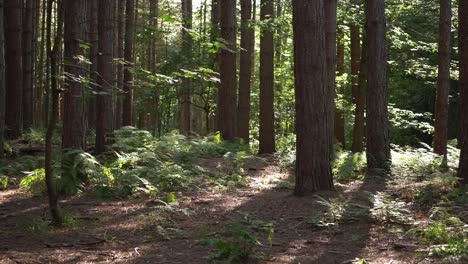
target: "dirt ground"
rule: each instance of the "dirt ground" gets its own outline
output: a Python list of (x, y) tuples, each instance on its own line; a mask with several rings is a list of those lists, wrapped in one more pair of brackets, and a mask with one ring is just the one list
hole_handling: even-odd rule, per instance
[[(0, 263), (211, 263), (209, 257), (213, 249), (203, 241), (203, 237), (222, 229), (232, 219), (241, 213), (250, 215), (264, 222), (272, 223), (274, 227), (274, 237), (271, 250), (266, 246), (260, 247), (263, 256), (255, 257), (248, 261), (252, 263), (355, 263), (364, 258), (368, 263), (444, 263), (441, 259), (431, 258), (422, 243), (406, 238), (394, 230), (399, 226), (374, 220), (369, 216), (372, 203), (369, 197), (380, 192), (394, 193), (394, 189), (383, 178), (370, 176), (364, 181), (357, 180), (338, 184), (335, 191), (300, 197), (293, 196), (290, 188), (277, 186), (281, 183), (285, 183), (290, 175), (275, 165), (265, 164), (260, 168), (250, 169), (247, 178), (248, 185), (233, 190), (201, 189), (191, 192), (177, 193), (177, 206), (168, 206), (154, 198), (143, 196), (125, 200), (104, 200), (85, 194), (61, 201), (63, 209), (75, 216), (76, 225), (68, 228), (57, 229), (39, 224), (49, 221), (46, 197), (34, 197), (15, 187), (0, 192)], [(325, 207), (317, 201), (335, 199), (346, 201), (349, 206), (344, 208), (343, 216), (338, 225), (322, 228), (317, 228), (307, 223), (307, 219), (324, 211)], [(216, 160), (200, 161), (201, 165), (209, 169), (215, 166)], [(32, 224), (23, 224), (38, 218), (38, 232), (31, 231)], [(412, 211), (415, 220), (425, 222), (424, 216)], [(363, 210), (356, 214), (356, 205)]]

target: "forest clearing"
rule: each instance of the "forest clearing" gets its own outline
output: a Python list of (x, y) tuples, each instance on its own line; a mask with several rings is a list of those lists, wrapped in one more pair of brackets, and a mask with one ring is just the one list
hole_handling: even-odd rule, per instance
[(29, 263), (330, 263), (345, 264), (468, 263), (468, 1), (460, 0), (123, 0), (0, 0), (0, 264)]

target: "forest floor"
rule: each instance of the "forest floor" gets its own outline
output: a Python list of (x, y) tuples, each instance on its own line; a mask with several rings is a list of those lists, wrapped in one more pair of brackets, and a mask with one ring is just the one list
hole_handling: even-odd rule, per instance
[[(239, 263), (466, 263), (467, 259), (445, 260), (432, 256), (427, 245), (417, 238), (406, 235), (412, 227), (428, 225), (428, 209), (404, 201), (407, 191), (418, 187), (411, 183), (403, 184), (394, 171), (386, 177), (370, 175), (363, 179), (336, 183), (336, 190), (332, 192), (323, 192), (303, 197), (292, 196), (293, 179), (290, 172), (279, 167), (273, 158), (260, 158), (246, 165), (245, 184), (232, 189), (200, 188), (195, 191), (175, 193), (170, 203), (144, 195), (125, 200), (111, 199), (100, 199), (85, 193), (62, 201), (62, 206), (70, 218), (66, 228), (57, 229), (49, 226), (49, 216), (46, 197), (32, 196), (14, 185), (0, 192), (0, 263), (210, 263), (215, 256), (222, 257), (224, 252), (239, 252)], [(197, 163), (206, 170), (215, 170), (224, 164), (223, 158), (200, 159)], [(466, 215), (467, 209), (466, 205), (457, 209)], [(249, 252), (249, 259), (241, 255), (245, 251)]]

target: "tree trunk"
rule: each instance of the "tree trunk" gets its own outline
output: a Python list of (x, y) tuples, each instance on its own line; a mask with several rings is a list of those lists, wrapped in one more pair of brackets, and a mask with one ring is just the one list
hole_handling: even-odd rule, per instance
[(96, 129), (96, 153), (98, 154), (105, 151), (105, 145), (107, 144), (106, 135), (112, 131), (112, 86), (114, 78), (113, 77), (113, 42), (114, 38), (113, 29), (113, 0), (99, 0), (98, 8), (99, 12), (98, 21), (98, 47), (99, 52), (98, 61), (98, 71), (99, 75), (98, 82), (99, 95), (97, 96)]
[[(271, 154), (275, 152), (275, 140), (274, 117), (274, 45), (273, 34), (269, 28), (263, 28), (260, 41), (260, 119), (259, 142), (259, 154)], [(263, 21), (267, 21), (274, 18), (273, 0), (261, 0), (260, 19)]]
[(86, 66), (84, 62), (77, 57), (81, 56), (85, 56), (84, 51), (81, 47), (80, 43), (85, 37), (85, 27), (81, 26), (86, 22), (86, 7), (85, 0), (64, 0), (64, 13), (65, 17), (64, 38), (64, 58), (67, 62), (65, 69), (66, 74), (70, 76), (66, 81), (66, 89), (64, 95), (63, 141), (63, 147), (66, 149), (84, 149), (85, 135), (84, 96), (84, 87), (82, 82), (77, 78), (86, 74)]
[(134, 43), (134, 32), (135, 10), (135, 0), (126, 0), (125, 36), (125, 40), (124, 57), (125, 61), (124, 78), (124, 93), (125, 93), (123, 102), (122, 125), (125, 126), (132, 126), (133, 100), (133, 77), (132, 70), (134, 61), (133, 57)]
[(328, 90), (327, 79), (327, 60), (325, 50), (326, 46), (324, 1), (295, 0), (293, 4), (294, 57), (294, 61), (296, 109), (296, 178), (295, 195), (304, 195), (307, 191), (328, 190), (333, 189), (333, 185), (330, 162), (330, 141), (328, 125), (331, 118), (328, 114), (329, 98), (331, 94)]
[[(359, 65), (352, 65), (354, 72), (358, 67), (358, 73), (356, 89), (355, 94), (355, 105), (356, 103), (355, 116), (352, 151), (355, 153), (364, 151), (364, 146), (365, 118), (366, 97), (367, 77), (367, 55), (366, 38), (364, 34), (363, 38), (362, 51), (360, 57)], [(356, 49), (360, 50), (359, 43), (353, 43), (359, 47), (353, 47), (352, 52), (357, 57), (357, 53)], [(354, 58), (353, 61), (356, 59), (358, 58)]]
[(30, 1), (25, 1), (25, 5), (23, 11), (23, 36), (22, 34), (23, 59), (23, 126), (24, 129), (28, 129), (32, 127), (33, 123), (34, 100), (33, 79), (33, 20), (34, 16), (33, 4), (34, 0), (28, 0)]
[(343, 114), (338, 109), (336, 112), (336, 123), (335, 120), (335, 109), (336, 87), (337, 55), (337, 13), (337, 0), (324, 0), (325, 10), (325, 19), (326, 41), (327, 71), (327, 84), (328, 88), (327, 90), (331, 95), (326, 97), (329, 99), (327, 108), (330, 122), (328, 125), (329, 129), (330, 145), (331, 150), (333, 151), (333, 146), (335, 139), (344, 147), (345, 146), (344, 131), (344, 123)]
[(250, 111), (251, 107), (250, 103), (252, 67), (252, 52), (253, 30), (250, 24), (252, 17), (252, 0), (241, 0), (241, 43), (239, 89), (238, 112), (238, 136), (244, 140), (248, 144), (250, 135)]
[[(155, 136), (158, 134), (157, 132), (159, 128), (160, 118), (159, 103), (160, 105), (160, 93), (158, 89), (154, 93), (154, 101), (153, 99), (154, 104), (151, 110), (151, 117), (152, 131)], [(151, 25), (153, 31), (157, 32), (159, 27), (158, 28), (159, 5), (159, 0), (150, 0), (150, 17), (151, 21), (150, 25)], [(156, 48), (157, 40), (156, 38), (157, 34), (153, 34), (152, 38), (150, 42), (150, 69), (152, 74), (156, 74), (157, 69), (156, 65), (157, 63)]]
[[(188, 30), (192, 30), (192, 0), (182, 0), (182, 14), (183, 18), (182, 31), (182, 51), (184, 55), (185, 67), (188, 67), (190, 70), (191, 65), (192, 51), (192, 40), (189, 34)], [(192, 78), (183, 78), (182, 83), (182, 88), (180, 100), (181, 104), (180, 115), (180, 133), (184, 135), (188, 136), (191, 129), (191, 108), (192, 104), (191, 99), (191, 90)]]
[(221, 37), (226, 46), (226, 47), (221, 50), (220, 63), (220, 74), (221, 86), (218, 96), (218, 127), (224, 140), (233, 140), (236, 136), (237, 97), (236, 84), (236, 23), (236, 0), (225, 0), (220, 3), (221, 16), (220, 14)]
[(52, 12), (53, 8), (54, 0), (48, 0), (47, 2), (46, 33), (46, 39), (45, 37), (46, 45), (46, 53), (45, 76), (44, 91), (43, 108), (44, 106), (43, 112), (44, 116), (43, 118), (46, 125), (48, 124), (49, 102), (50, 100), (50, 83), (51, 67), (50, 63), (52, 44)]
[[(38, 125), (42, 125), (45, 121), (44, 119), (45, 115), (43, 111), (44, 109), (43, 103), (44, 95), (44, 84), (43, 80), (44, 74), (44, 67), (45, 45), (45, 39), (46, 35), (45, 31), (46, 27), (46, 1), (42, 1), (42, 11), (41, 26), (41, 40), (39, 45), (40, 49), (39, 54), (39, 58), (37, 66), (37, 77), (36, 81), (37, 85), (36, 93), (35, 112), (35, 120)], [(37, 0), (40, 4), (41, 0)], [(38, 3), (38, 7), (41, 5)]]
[[(117, 66), (117, 80), (118, 78), (117, 85), (118, 89), (117, 94), (115, 116), (115, 128), (118, 129), (122, 127), (123, 106), (124, 86), (124, 66), (120, 62)], [(119, 1), (118, 10), (118, 56), (119, 60), (124, 60), (124, 51), (125, 29), (125, 11), (126, 3), (123, 1)]]
[(439, 33), (438, 67), (437, 90), (435, 108), (435, 113), (434, 152), (437, 154), (446, 156), (447, 152), (448, 128), (448, 102), (450, 86), (450, 74), (451, 52), (451, 1), (444, 0), (440, 0), (440, 10)]
[(57, 34), (54, 41), (54, 47), (50, 57), (52, 77), (51, 80), (52, 106), (45, 139), (45, 178), (47, 189), (50, 210), (54, 225), (61, 226), (63, 222), (63, 217), (58, 200), (58, 196), (56, 180), (53, 170), (53, 166), (52, 162), (53, 158), (53, 137), (59, 113), (59, 98), (58, 79), (57, 77), (59, 73), (58, 68), (58, 61), (62, 35), (62, 23), (63, 19), (62, 2), (60, 2), (58, 9)]
[(5, 87), (5, 51), (4, 46), (5, 48), (4, 27), (4, 1), (0, 1), (0, 159), (4, 159), (4, 142), (5, 120), (5, 98), (6, 94)]
[(6, 129), (6, 137), (12, 139), (19, 137), (21, 135), (23, 128), (22, 108), (23, 90), (23, 82), (22, 51), (22, 5), (20, 0), (4, 0), (4, 16), (5, 38), (5, 62), (6, 70), (5, 74), (6, 86), (6, 115), (5, 119)]
[[(218, 42), (220, 35), (220, 0), (211, 0), (211, 20), (210, 41), (213, 43)], [(207, 127), (208, 133), (211, 132), (218, 131), (219, 127), (218, 125), (220, 117), (220, 110), (218, 107), (215, 114), (211, 116), (211, 122), (208, 123)], [(212, 68), (215, 73), (220, 73), (220, 69), (219, 65), (220, 61), (220, 57), (221, 55), (219, 50), (212, 54)], [(217, 94), (219, 99), (219, 95), (221, 88), (221, 82), (214, 84)], [(220, 78), (219, 74), (214, 74), (213, 78)], [(212, 113), (207, 113), (208, 117)]]
[(366, 10), (368, 62), (367, 108), (366, 125), (367, 131), (366, 143), (367, 164), (369, 170), (380, 169), (388, 169), (391, 161), (388, 121), (388, 95), (387, 72), (386, 26), (385, 11), (385, 5), (384, 0), (374, 0), (376, 1), (366, 0)]
[(468, 115), (468, 1), (459, 1), (459, 41), (460, 63), (460, 70), (459, 68), (461, 99), (461, 113), (462, 121), (461, 119), (462, 142), (460, 142), (461, 148), (458, 176), (463, 180), (464, 185), (468, 185)]
[[(338, 109), (334, 103), (332, 106), (335, 110), (334, 117), (334, 132), (335, 138), (341, 145), (344, 150), (346, 148), (345, 131), (345, 126), (344, 117), (342, 109)], [(344, 37), (344, 33), (340, 30), (338, 37), (338, 43), (336, 51), (337, 60), (336, 67), (336, 74), (339, 76), (343, 76), (345, 73), (345, 54)], [(340, 96), (344, 96), (344, 84), (340, 83), (337, 89), (335, 88)]]
[(98, 79), (98, 59), (99, 55), (98, 30), (98, 4), (101, 0), (87, 0), (88, 30), (88, 41), (90, 45), (89, 52), (90, 70), (89, 77), (91, 82), (89, 88), (87, 92), (87, 123), (89, 128), (96, 128), (97, 121), (96, 102), (96, 94), (99, 89), (97, 85)]

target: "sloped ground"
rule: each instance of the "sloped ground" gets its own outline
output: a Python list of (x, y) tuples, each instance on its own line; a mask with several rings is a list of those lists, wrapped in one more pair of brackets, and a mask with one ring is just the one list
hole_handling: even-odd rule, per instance
[[(158, 199), (143, 196), (125, 200), (101, 200), (85, 194), (63, 201), (63, 208), (69, 215), (68, 228), (56, 229), (48, 226), (47, 201), (45, 197), (32, 197), (20, 189), (14, 188), (0, 192), (0, 263), (210, 263), (209, 256), (213, 254), (213, 247), (206, 242), (212, 238), (229, 236), (224, 230), (230, 221), (245, 214), (264, 223), (271, 223), (274, 230), (271, 246), (262, 236), (262, 246), (255, 246), (256, 252), (247, 260), (241, 263), (454, 263), (465, 263), (466, 259), (451, 262), (429, 256), (426, 245), (403, 234), (409, 229), (405, 220), (421, 223), (427, 222), (427, 216), (399, 199), (401, 185), (389, 184), (395, 176), (384, 178), (372, 175), (363, 180), (354, 180), (337, 184), (336, 192), (320, 193), (299, 198), (292, 195), (290, 173), (267, 161), (258, 160), (246, 165), (246, 185), (228, 189), (202, 188), (196, 191), (176, 194), (177, 202), (168, 204)], [(222, 168), (223, 159), (200, 160), (199, 165), (210, 171)], [(392, 196), (393, 207), (384, 204)]]

